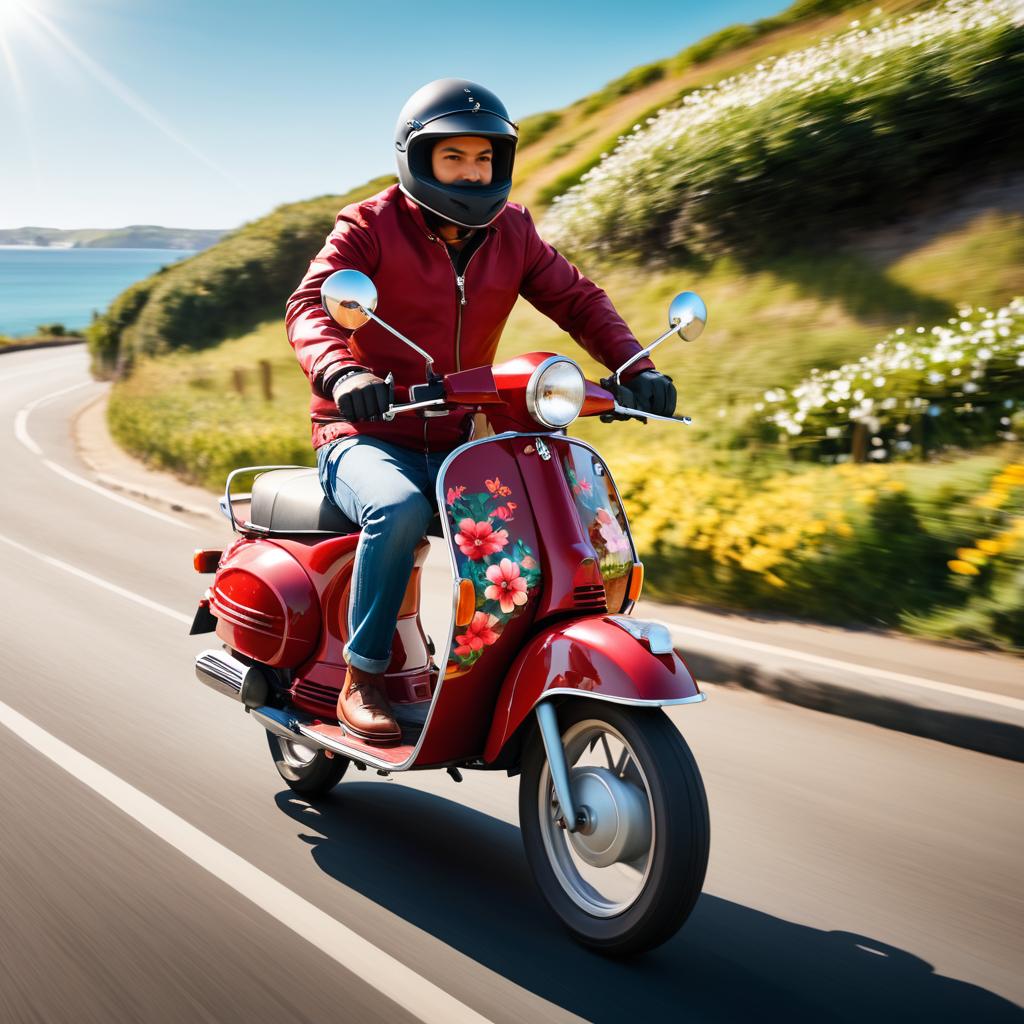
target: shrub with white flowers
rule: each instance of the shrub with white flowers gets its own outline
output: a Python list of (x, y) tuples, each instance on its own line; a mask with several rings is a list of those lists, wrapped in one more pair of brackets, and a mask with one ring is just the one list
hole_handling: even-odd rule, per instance
[(1024, 108), (1019, 71), (1024, 53), (1024, 20), (1020, 0), (954, 0), (937, 7), (891, 20), (852, 22), (848, 30), (809, 48), (766, 59), (754, 69), (688, 93), (677, 108), (666, 109), (620, 138), (618, 146), (552, 205), (542, 225), (546, 236), (564, 251), (597, 255), (670, 249), (682, 254), (709, 255), (729, 251), (780, 250), (827, 232), (898, 213), (909, 197), (940, 173), (1020, 147), (1019, 124)]
[(762, 424), (782, 440), (812, 456), (841, 459), (849, 455), (858, 423), (865, 432), (865, 457), (875, 459), (925, 452), (953, 444), (967, 446), (1001, 439), (1014, 440), (1024, 417), (1024, 298), (1018, 297), (996, 312), (963, 307), (958, 317), (939, 327), (896, 330), (859, 361), (830, 370), (816, 370), (790, 391), (780, 387), (769, 390), (754, 408)]

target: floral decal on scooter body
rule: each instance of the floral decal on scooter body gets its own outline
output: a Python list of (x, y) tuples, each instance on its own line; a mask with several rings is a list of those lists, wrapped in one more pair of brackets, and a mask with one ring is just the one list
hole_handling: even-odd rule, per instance
[(581, 525), (587, 534), (598, 558), (599, 566), (605, 585), (609, 609), (616, 612), (624, 603), (630, 573), (635, 557), (624, 511), (603, 461), (582, 445), (569, 443), (562, 447), (561, 464), (574, 501)]
[(469, 492), (466, 485), (448, 487), (446, 497), (460, 577), (473, 581), (476, 593), (476, 605), (472, 620), (464, 627), (457, 627), (449, 661), (467, 669), (480, 658), (486, 648), (496, 642), (509, 621), (517, 616), (537, 590), (541, 577), (540, 568), (532, 550), (522, 538), (516, 536), (515, 513), (520, 504), (513, 500), (513, 490), (496, 477), (483, 480), (486, 490)]

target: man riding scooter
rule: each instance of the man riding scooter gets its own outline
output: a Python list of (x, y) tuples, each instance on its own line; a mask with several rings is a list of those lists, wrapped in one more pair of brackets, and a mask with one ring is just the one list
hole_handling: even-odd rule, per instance
[[(525, 207), (507, 203), (518, 135), (504, 105), (490, 90), (462, 79), (442, 79), (424, 86), (409, 99), (399, 115), (395, 139), (399, 184), (342, 210), (330, 235), (287, 304), (287, 335), (311, 384), (312, 439), (324, 493), (361, 530), (352, 582), (346, 681), (336, 706), (339, 721), (358, 738), (386, 747), (402, 739), (382, 685), (402, 600), (413, 566), (414, 550), (435, 512), (435, 480), (446, 455), (470, 436), (471, 415), (381, 420), (395, 394), (402, 401), (410, 385), (421, 382), (423, 361), (374, 322), (355, 333), (340, 328), (321, 306), (320, 286), (335, 270), (356, 269), (373, 278), (379, 295), (378, 314), (400, 333), (414, 337), (432, 358), (438, 374), (492, 364), (504, 324), (520, 294), (611, 370), (642, 349), (603, 291), (540, 238)], [(677, 398), (672, 381), (643, 357), (628, 368), (619, 404), (661, 415), (673, 415)]]

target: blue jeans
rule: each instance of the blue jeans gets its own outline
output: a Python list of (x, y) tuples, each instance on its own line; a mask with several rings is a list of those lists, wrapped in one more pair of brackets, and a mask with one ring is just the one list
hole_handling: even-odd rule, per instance
[(446, 452), (422, 453), (366, 436), (339, 439), (319, 447), (317, 454), (320, 483), (327, 497), (361, 529), (353, 572), (349, 610), (349, 640), (343, 651), (348, 663), (371, 674), (385, 671), (389, 663), (398, 614), (411, 573), (415, 548), (436, 510), (435, 482)]

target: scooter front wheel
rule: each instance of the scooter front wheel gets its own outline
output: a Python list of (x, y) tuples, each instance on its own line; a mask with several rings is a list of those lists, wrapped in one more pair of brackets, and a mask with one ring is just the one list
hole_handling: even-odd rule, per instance
[(608, 955), (623, 956), (653, 948), (674, 935), (691, 913), (702, 888), (709, 853), (709, 823), (706, 796), (698, 767), (682, 736), (661, 709), (635, 708), (590, 700), (578, 700), (559, 707), (559, 720), (574, 799), (585, 820), (575, 832), (564, 830), (540, 734), (535, 734), (524, 755), (520, 789), (520, 820), (528, 862), (546, 902), (578, 941)]
[(342, 778), (350, 762), (348, 758), (339, 756), (329, 758), (324, 750), (316, 750), (303, 744), (280, 737), (267, 730), (268, 744), (277, 769), (282, 778), (293, 791), (307, 797), (322, 796), (335, 787)]

